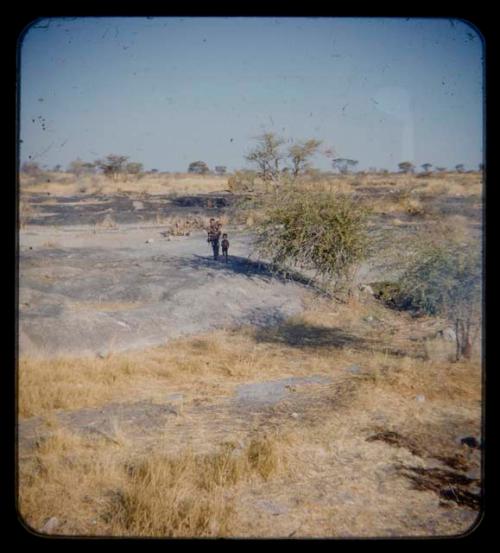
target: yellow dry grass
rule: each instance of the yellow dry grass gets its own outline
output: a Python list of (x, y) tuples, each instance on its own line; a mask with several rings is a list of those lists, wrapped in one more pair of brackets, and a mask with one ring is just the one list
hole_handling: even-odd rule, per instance
[[(190, 194), (220, 192), (228, 189), (228, 177), (214, 175), (166, 174), (146, 175), (139, 179), (131, 177), (113, 180), (100, 175), (85, 175), (78, 177), (65, 173), (50, 173), (48, 183), (47, 179), (37, 182), (35, 178), (21, 174), (20, 179), (22, 193), (32, 193), (58, 195), (88, 194), (92, 193), (107, 194), (123, 193), (140, 194)], [(482, 177), (480, 173), (448, 173), (443, 175), (433, 174), (423, 177), (397, 173), (399, 174), (363, 174), (341, 175), (326, 177), (319, 176), (313, 179), (302, 179), (296, 185), (305, 191), (332, 191), (350, 194), (357, 193), (358, 187), (389, 187), (393, 189), (406, 191), (414, 189), (421, 195), (429, 197), (447, 196), (469, 196), (482, 194)]]
[[(445, 323), (430, 317), (414, 319), (406, 314), (392, 311), (368, 297), (361, 297), (346, 304), (311, 295), (305, 312), (269, 330), (249, 328), (222, 330), (174, 341), (150, 350), (111, 354), (104, 358), (19, 359), (19, 413), (22, 419), (38, 415), (46, 418), (48, 437), (40, 440), (35, 452), (20, 458), (20, 512), (29, 525), (39, 531), (51, 516), (59, 519), (55, 533), (88, 535), (198, 537), (236, 536), (323, 537), (405, 535), (453, 535), (467, 530), (468, 524), (442, 518), (433, 526), (425, 527), (430, 512), (438, 515), (437, 498), (432, 492), (414, 490), (393, 468), (399, 465), (425, 467), (426, 459), (456, 455), (455, 436), (465, 433), (480, 436), (481, 396), (481, 368), (478, 351), (472, 360), (453, 363), (442, 356), (429, 354), (425, 339)], [(216, 401), (233, 393), (238, 383), (320, 374), (336, 379), (327, 404), (315, 403), (321, 392), (310, 391), (311, 406), (304, 416), (262, 420), (256, 425), (249, 418), (247, 430), (234, 430), (235, 441), (212, 441), (217, 434), (205, 432), (210, 420), (202, 423), (188, 412), (200, 400)], [(110, 435), (79, 436), (60, 426), (55, 417), (59, 409), (103, 406), (109, 402), (164, 401), (166, 390), (183, 393), (188, 413), (142, 450), (116, 425)], [(383, 430), (397, 432), (422, 452), (418, 457), (406, 449), (366, 439)], [(255, 498), (270, 499), (290, 506), (287, 516), (259, 516), (255, 511)], [(201, 425), (186, 433), (185, 423)], [(352, 373), (345, 370), (353, 365), (361, 369)], [(184, 449), (172, 446), (180, 442), (187, 445)], [(436, 349), (447, 345), (436, 340)]]
[[(104, 357), (74, 357), (44, 358), (21, 356), (18, 369), (19, 387), (19, 412), (22, 417), (45, 415), (55, 409), (66, 409), (98, 406), (114, 400), (125, 401), (132, 398), (157, 400), (161, 395), (161, 386), (182, 388), (190, 399), (205, 393), (223, 395), (231, 393), (240, 381), (261, 380), (306, 374), (331, 374), (349, 364), (358, 363), (371, 367), (377, 364), (381, 355), (398, 361), (400, 352), (425, 359), (429, 344), (435, 343), (437, 348), (453, 353), (453, 346), (442, 341), (429, 342), (410, 340), (413, 334), (424, 336), (445, 326), (444, 322), (430, 318), (415, 321), (409, 315), (394, 312), (373, 301), (352, 301), (348, 304), (341, 304), (311, 295), (309, 309), (273, 329), (258, 331), (250, 327), (237, 330), (219, 330), (193, 337), (181, 338), (148, 350), (111, 353)], [(115, 310), (126, 307), (120, 304), (99, 304), (90, 306), (84, 304), (79, 307)], [(437, 350), (430, 359), (443, 360)], [(366, 321), (367, 316), (375, 320), (375, 324)], [(196, 395), (191, 386), (196, 382)], [(422, 366), (429, 367), (426, 359)]]
[[(54, 516), (58, 527), (50, 533), (69, 535), (90, 535), (182, 537), (211, 537), (225, 535), (235, 530), (233, 516), (234, 512), (231, 490), (240, 482), (264, 481), (287, 470), (289, 465), (286, 437), (270, 433), (251, 436), (243, 448), (237, 450), (230, 444), (221, 444), (214, 452), (199, 454), (188, 448), (175, 455), (162, 450), (162, 445), (148, 455), (135, 451), (130, 444), (114, 435), (112, 440), (77, 436), (56, 425), (48, 437), (39, 441), (35, 454), (20, 460), (18, 509), (23, 519), (34, 530), (44, 532), (44, 524)], [(168, 444), (168, 435), (162, 441)]]
[(130, 177), (126, 178), (110, 179), (101, 175), (84, 175), (77, 177), (73, 175), (64, 173), (49, 173), (49, 183), (46, 179), (38, 183), (36, 179), (21, 174), (20, 180), (22, 193), (30, 193), (58, 195), (67, 196), (81, 194), (97, 194), (110, 195), (122, 192), (137, 194), (144, 193), (153, 194), (188, 194), (218, 192), (227, 190), (227, 177), (212, 175), (203, 175), (195, 176), (187, 174), (163, 175), (164, 174), (148, 175), (138, 179)]

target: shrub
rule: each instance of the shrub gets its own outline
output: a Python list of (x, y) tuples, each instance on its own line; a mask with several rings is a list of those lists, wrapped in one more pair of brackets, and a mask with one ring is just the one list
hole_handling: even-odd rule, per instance
[(27, 175), (34, 176), (38, 176), (42, 173), (42, 169), (41, 168), (37, 162), (30, 161), (28, 162), (24, 162), (21, 166), (21, 172), (25, 173)]
[(337, 290), (347, 285), (347, 290), (350, 291), (354, 273), (358, 263), (365, 257), (368, 243), (366, 224), (368, 211), (346, 195), (325, 193), (302, 194), (292, 190), (289, 194), (283, 196), (266, 211), (264, 220), (257, 226), (256, 249), (260, 254), (271, 258), (272, 263), (282, 270), (288, 267), (298, 267), (314, 270), (326, 286)]
[(374, 292), (375, 297), (383, 302), (388, 306), (395, 309), (407, 309), (411, 307), (412, 303), (411, 297), (404, 295), (402, 291), (399, 283), (390, 281), (380, 281), (376, 282), (371, 282), (370, 285)]
[(106, 177), (116, 180), (120, 174), (124, 173), (125, 169), (125, 164), (128, 160), (128, 156), (117, 155), (115, 154), (110, 154), (103, 160), (96, 160), (94, 164), (101, 170)]
[(229, 176), (228, 181), (228, 188), (232, 193), (245, 192), (251, 192), (254, 190), (255, 186), (256, 173), (253, 171), (245, 171), (236, 171), (233, 175)]
[(188, 171), (190, 173), (201, 174), (205, 174), (209, 173), (209, 168), (205, 162), (201, 161), (196, 161), (189, 164)]
[(479, 327), (479, 322), (481, 291), (481, 259), (479, 249), (469, 244), (453, 242), (446, 244), (424, 242), (416, 248), (410, 259), (406, 268), (399, 281), (400, 292), (411, 299), (411, 305), (426, 314), (444, 316), (454, 325), (456, 337), (456, 361), (462, 357), (470, 358), (473, 336)]
[(136, 162), (128, 162), (125, 168), (127, 174), (132, 175), (136, 177), (136, 179), (140, 179), (143, 175), (143, 171), (144, 167), (142, 163)]

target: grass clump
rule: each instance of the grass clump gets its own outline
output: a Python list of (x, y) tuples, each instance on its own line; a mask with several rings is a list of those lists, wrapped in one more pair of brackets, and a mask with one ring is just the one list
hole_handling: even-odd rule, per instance
[(187, 450), (177, 456), (156, 454), (142, 459), (135, 464), (126, 466), (127, 478), (121, 490), (113, 495), (107, 518), (115, 535), (178, 537), (214, 537), (230, 533), (234, 515), (234, 509), (231, 497), (231, 489), (239, 483), (250, 480), (256, 476), (266, 480), (286, 466), (284, 455), (277, 437), (265, 436), (254, 436), (245, 448), (238, 450), (232, 443), (224, 443), (217, 452), (197, 454)]

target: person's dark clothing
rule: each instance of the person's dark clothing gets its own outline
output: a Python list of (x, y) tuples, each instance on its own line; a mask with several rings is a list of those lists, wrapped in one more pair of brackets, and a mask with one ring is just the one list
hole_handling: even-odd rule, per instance
[(222, 253), (225, 258), (226, 263), (228, 259), (228, 254), (229, 242), (227, 238), (224, 238), (222, 241), (221, 246), (222, 244)]
[(215, 224), (209, 227), (208, 234), (208, 242), (210, 242), (212, 246), (213, 251), (214, 259), (217, 260), (219, 255), (219, 242), (221, 234), (220, 230), (219, 225)]

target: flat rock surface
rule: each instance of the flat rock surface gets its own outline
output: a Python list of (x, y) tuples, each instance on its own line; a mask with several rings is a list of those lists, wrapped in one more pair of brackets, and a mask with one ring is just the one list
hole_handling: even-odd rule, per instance
[(79, 355), (97, 354), (158, 345), (172, 338), (222, 327), (244, 324), (266, 325), (276, 323), (302, 310), (302, 297), (306, 288), (303, 284), (273, 276), (265, 266), (250, 260), (251, 247), (250, 236), (228, 230), (231, 244), (228, 262), (214, 261), (204, 231), (198, 231), (188, 236), (164, 238), (159, 227), (122, 226), (118, 229), (94, 231), (89, 227), (30, 227), (28, 232), (20, 232), (19, 263), (19, 342), (21, 354), (45, 356), (66, 354)]
[[(327, 402), (330, 406), (334, 406), (333, 400), (346, 392), (334, 379), (320, 375), (312, 375), (308, 377), (295, 377), (244, 384), (236, 387), (234, 393), (228, 396), (215, 397), (209, 402), (189, 402), (184, 406), (183, 395), (175, 392), (166, 393), (163, 402), (144, 401), (111, 403), (98, 407), (69, 410), (59, 410), (55, 415), (60, 426), (83, 435), (94, 434), (114, 442), (116, 433), (133, 441), (137, 448), (146, 447), (150, 441), (155, 441), (167, 432), (170, 450), (180, 449), (188, 443), (202, 449), (221, 442), (238, 431), (248, 432), (249, 428), (258, 421), (280, 425), (294, 413), (301, 418), (311, 416)], [(29, 453), (39, 440), (48, 436), (52, 433), (42, 416), (18, 420), (18, 441), (21, 454)]]

